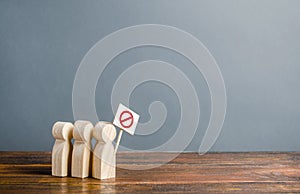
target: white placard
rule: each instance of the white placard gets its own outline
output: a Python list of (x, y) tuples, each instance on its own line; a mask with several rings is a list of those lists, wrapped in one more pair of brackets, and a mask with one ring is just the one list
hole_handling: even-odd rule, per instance
[(139, 115), (125, 106), (121, 104), (119, 104), (115, 117), (113, 123), (116, 126), (122, 129), (132, 135), (134, 135), (135, 130), (139, 119)]

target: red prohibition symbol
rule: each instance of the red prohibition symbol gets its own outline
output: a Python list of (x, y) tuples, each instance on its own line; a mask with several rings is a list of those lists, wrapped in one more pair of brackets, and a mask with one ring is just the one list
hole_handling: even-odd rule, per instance
[[(124, 111), (120, 114), (119, 121), (122, 127), (126, 128), (130, 128), (133, 124), (134, 120), (133, 116), (131, 112), (126, 110), (127, 111)], [(130, 121), (129, 124), (125, 124), (126, 121)]]

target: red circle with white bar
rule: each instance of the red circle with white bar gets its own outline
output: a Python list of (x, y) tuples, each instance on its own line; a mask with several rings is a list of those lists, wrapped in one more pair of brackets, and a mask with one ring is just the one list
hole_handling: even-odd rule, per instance
[[(122, 112), (119, 117), (119, 121), (121, 126), (125, 128), (129, 128), (133, 125), (134, 119), (132, 113), (129, 111), (126, 110)], [(129, 124), (125, 124), (125, 123), (129, 122), (127, 121), (130, 121)]]

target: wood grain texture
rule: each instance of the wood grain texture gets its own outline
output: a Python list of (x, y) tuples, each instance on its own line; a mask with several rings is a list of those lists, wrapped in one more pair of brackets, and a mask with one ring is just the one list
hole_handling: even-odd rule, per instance
[(168, 153), (117, 153), (117, 179), (99, 180), (92, 178), (81, 179), (69, 177), (60, 178), (51, 176), (51, 152), (0, 152), (0, 193), (14, 193), (18, 192), (27, 193), (39, 193), (43, 192), (54, 193), (62, 192), (69, 193), (92, 193), (96, 192), (107, 193), (206, 193), (272, 193), (293, 193), (300, 193), (300, 153), (296, 152), (286, 153), (209, 153), (201, 156), (195, 153), (189, 153), (181, 154), (169, 163), (154, 169), (140, 171), (128, 170), (122, 168), (134, 165), (139, 166), (145, 166), (155, 163), (160, 163), (162, 158), (167, 157)]
[(112, 124), (105, 122), (98, 122), (94, 128), (93, 131), (93, 136), (96, 140), (96, 143), (93, 151), (92, 172), (92, 177), (99, 179), (104, 180), (104, 179), (115, 178), (116, 174), (116, 155), (112, 141), (115, 139), (116, 135), (116, 128)]
[(83, 178), (85, 178), (89, 176), (91, 167), (91, 153), (92, 143), (91, 145), (92, 132), (94, 127), (91, 122), (87, 121), (77, 120), (74, 124), (73, 137), (74, 141), (73, 148), (72, 156), (71, 169), (71, 173), (72, 177)]
[(70, 175), (71, 167), (71, 163), (72, 145), (71, 141), (74, 127), (72, 123), (66, 122), (56, 122), (53, 127), (52, 132), (55, 142), (52, 151), (52, 175), (54, 176), (58, 176), (62, 177), (65, 176)]

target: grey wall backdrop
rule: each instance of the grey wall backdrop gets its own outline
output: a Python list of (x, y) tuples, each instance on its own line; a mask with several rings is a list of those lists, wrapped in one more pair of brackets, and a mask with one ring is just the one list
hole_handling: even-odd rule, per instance
[[(84, 55), (96, 42), (108, 34), (124, 27), (140, 24), (153, 23), (175, 26), (192, 34), (204, 43), (218, 62), (226, 84), (228, 103), (226, 119), (221, 134), (211, 151), (300, 151), (300, 75), (300, 0), (273, 0), (179, 1), (122, 1), (30, 0), (0, 0), (0, 111), (0, 150), (51, 150), (53, 143), (51, 128), (56, 120), (73, 121), (72, 108), (72, 86), (76, 71)], [(196, 85), (196, 89), (201, 98), (201, 123), (197, 133), (186, 151), (197, 151), (208, 123), (210, 112), (210, 98), (206, 84), (202, 76), (195, 74), (188, 61), (183, 57), (167, 49), (151, 47), (131, 49), (114, 59), (98, 82), (96, 96), (97, 111), (101, 119), (110, 121), (114, 118), (110, 108), (110, 89), (120, 70), (142, 60), (151, 59), (158, 59), (172, 63), (185, 71)], [(132, 106), (140, 113), (142, 122), (150, 118), (147, 112), (149, 103), (155, 99), (164, 102), (169, 111), (167, 121), (158, 133), (145, 138), (124, 136), (121, 144), (131, 147), (142, 149), (159, 145), (171, 137), (179, 116), (178, 100), (170, 88), (157, 82), (141, 84), (134, 92), (131, 99)]]

